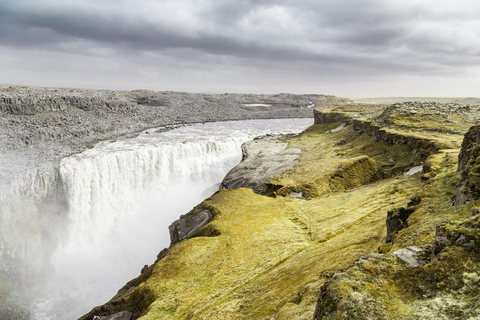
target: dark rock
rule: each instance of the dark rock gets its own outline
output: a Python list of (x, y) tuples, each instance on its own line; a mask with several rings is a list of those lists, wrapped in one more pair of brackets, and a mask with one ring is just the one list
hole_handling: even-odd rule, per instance
[(321, 124), (338, 122), (342, 122), (346, 124), (350, 124), (353, 122), (353, 118), (349, 115), (346, 114), (342, 112), (329, 112), (317, 111), (317, 109), (314, 113), (314, 118), (315, 124)]
[(458, 172), (461, 172), (461, 180), (457, 187), (454, 197), (453, 196), (454, 205), (458, 206), (463, 204), (468, 201), (480, 199), (480, 168), (479, 164), (480, 156), (480, 147), (478, 144), (478, 138), (480, 133), (479, 126), (472, 126), (466, 134), (463, 140), (459, 156)]
[(436, 236), (434, 242), (432, 249), (432, 259), (443, 250), (443, 248), (450, 245), (451, 243), (450, 241), (447, 237), (443, 236)]
[(455, 245), (469, 249), (473, 249), (475, 246), (475, 240), (468, 240), (466, 236), (464, 235), (460, 235), (460, 237), (455, 241)]
[(172, 245), (188, 237), (204, 226), (212, 219), (212, 215), (209, 210), (202, 210), (199, 212), (195, 213), (195, 209), (184, 215), (183, 215), (169, 226), (170, 237)]
[(391, 242), (393, 243), (395, 235), (402, 229), (408, 227), (408, 223), (407, 220), (410, 214), (414, 212), (415, 208), (411, 207), (404, 208), (400, 207), (387, 212), (387, 221), (386, 219), (387, 233), (386, 242)]
[(168, 250), (168, 248), (165, 248), (161, 250), (157, 256), (157, 261), (163, 259), (163, 257), (167, 254)]
[(421, 197), (417, 195), (416, 195), (412, 197), (407, 205), (407, 208), (412, 208), (410, 207), (418, 206), (421, 202)]
[(480, 215), (475, 215), (475, 216), (460, 223), (444, 222), (437, 225), (436, 230), (435, 242), (432, 248), (432, 256), (431, 254), (432, 261), (445, 247), (454, 245), (458, 247), (461, 247), (469, 251), (478, 252), (480, 251), (480, 247), (478, 245), (480, 242)]

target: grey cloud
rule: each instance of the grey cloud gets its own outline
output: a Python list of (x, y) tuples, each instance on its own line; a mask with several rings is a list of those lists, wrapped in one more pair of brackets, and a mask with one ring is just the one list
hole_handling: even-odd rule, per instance
[(384, 2), (374, 1), (362, 1), (360, 6), (359, 1), (332, 1), (306, 2), (305, 6), (302, 1), (263, 1), (259, 2), (249, 1), (218, 1), (205, 10), (199, 11), (203, 16), (199, 18), (205, 26), (215, 30), (199, 30), (195, 36), (188, 36), (182, 33), (183, 25), (174, 25), (167, 29), (161, 24), (162, 16), (158, 16), (158, 22), (146, 21), (138, 16), (125, 16), (125, 12), (115, 11), (110, 12), (81, 10), (70, 12), (59, 3), (57, 12), (21, 12), (12, 5), (5, 14), (11, 18), (3, 20), (11, 26), (17, 26), (16, 30), (9, 26), (0, 36), (3, 44), (30, 46), (47, 46), (77, 39), (81, 39), (139, 50), (163, 50), (169, 48), (191, 48), (215, 54), (226, 54), (240, 56), (250, 53), (258, 53), (275, 59), (292, 58), (292, 52), (296, 52), (300, 60), (307, 55), (313, 55), (322, 58), (321, 54), (306, 51), (302, 46), (290, 47), (291, 40), (300, 40), (283, 37), (284, 42), (280, 47), (255, 36), (242, 34), (242, 30), (236, 31), (238, 21), (247, 14), (259, 8), (282, 4), (295, 15), (299, 17), (298, 23), (311, 24), (313, 28), (301, 36), (307, 41), (315, 41), (337, 45), (351, 51), (353, 58), (356, 53), (372, 47), (379, 49), (387, 48), (393, 45), (403, 45), (413, 41), (412, 46), (426, 52), (429, 48), (425, 45), (421, 47), (414, 45), (420, 42), (428, 44), (430, 39), (409, 39), (407, 30), (412, 19), (403, 16), (397, 17)]
[[(415, 74), (419, 72), (436, 74), (479, 65), (480, 30), (476, 21), (480, 10), (480, 5), (453, 7), (444, 7), (434, 0), (420, 3), (415, 1), (358, 0), (268, 0), (262, 1), (244, 0), (202, 1), (202, 7), (198, 6), (199, 1), (169, 1), (131, 0), (101, 2), (48, 0), (42, 3), (26, 0), (4, 0), (0, 5), (0, 46), (21, 49), (31, 49), (90, 55), (102, 48), (112, 55), (112, 59), (133, 59), (152, 52), (158, 59), (181, 64), (195, 59), (197, 64), (236, 64), (261, 68), (289, 65), (329, 74), (358, 75), (368, 72), (371, 76), (389, 74)], [(284, 13), (291, 25), (283, 27), (277, 12)], [(454, 27), (461, 36), (449, 32)], [(187, 17), (175, 17), (182, 11)]]

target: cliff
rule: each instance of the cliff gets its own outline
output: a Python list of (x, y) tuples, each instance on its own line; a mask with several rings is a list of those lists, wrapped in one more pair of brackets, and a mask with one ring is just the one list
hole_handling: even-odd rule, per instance
[[(452, 206), (452, 196), (469, 175), (458, 170), (460, 152), (461, 171), (473, 165), (476, 153), (471, 151), (473, 132), (463, 135), (478, 115), (478, 107), (450, 104), (409, 102), (391, 105), (344, 104), (333, 108), (315, 111), (315, 124), (299, 136), (276, 138), (281, 147), (267, 148), (268, 144), (277, 143), (270, 137), (260, 145), (272, 152), (262, 152), (245, 146), (245, 160), (224, 179), (224, 187), (171, 226), (172, 246), (160, 252), (156, 262), (128, 284), (109, 302), (94, 309), (81, 319), (92, 319), (96, 316), (106, 317), (124, 311), (132, 312), (132, 319), (465, 319), (479, 315), (478, 297), (478, 215), (478, 200), (472, 196), (467, 203)], [(267, 157), (272, 176), (248, 164), (262, 162)], [(292, 159), (291, 165), (284, 166), (278, 159)], [(241, 182), (242, 171), (250, 174)]]

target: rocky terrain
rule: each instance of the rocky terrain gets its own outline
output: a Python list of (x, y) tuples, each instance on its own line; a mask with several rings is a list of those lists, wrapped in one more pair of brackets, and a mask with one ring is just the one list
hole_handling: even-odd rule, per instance
[(0, 236), (0, 318), (25, 319), (27, 312), (15, 305), (19, 298), (15, 294), (16, 281), (34, 284), (38, 273), (47, 272), (43, 270), (48, 263), (51, 248), (56, 246), (56, 239), (48, 232), (51, 224), (59, 224), (67, 205), (62, 197), (64, 190), (59, 178), (59, 162), (63, 157), (93, 147), (98, 141), (113, 140), (136, 134), (146, 129), (167, 130), (172, 127), (192, 123), (227, 120), (259, 119), (301, 117), (312, 117), (312, 110), (316, 107), (325, 107), (334, 102), (347, 101), (332, 96), (280, 94), (271, 95), (231, 94), (197, 94), (177, 92), (156, 92), (139, 90), (126, 92), (51, 88), (39, 88), (12, 86), (0, 86), (0, 225), (1, 229)]
[[(179, 93), (125, 92), (95, 92), (86, 100), (80, 103), (76, 91), (61, 91), (52, 103), (50, 92), (34, 100), (18, 95), (15, 101), (7, 94), (3, 95), (2, 116), (2, 150), (21, 163), (20, 153), (44, 154), (48, 161), (89, 146), (100, 139), (111, 139), (151, 127), (180, 123), (199, 117), (198, 121), (214, 121), (218, 119), (313, 115), (316, 123), (299, 136), (266, 137), (244, 144), (244, 160), (225, 177), (222, 189), (201, 203), (170, 226), (171, 247), (160, 251), (154, 264), (144, 268), (139, 276), (126, 284), (111, 301), (95, 308), (80, 319), (285, 319), (478, 319), (480, 315), (479, 221), (480, 203), (480, 127), (475, 124), (480, 117), (480, 108), (475, 99), (450, 101), (402, 101), (391, 104), (373, 104), (355, 103), (333, 97), (306, 95), (206, 95)], [(55, 126), (58, 115), (81, 122)], [(10, 90), (47, 92), (56, 89), (4, 88)], [(110, 97), (97, 100), (96, 94)], [(180, 117), (177, 110), (182, 108), (186, 110)]]
[(332, 96), (280, 94), (272, 95), (230, 94), (197, 94), (177, 92), (156, 92), (139, 90), (127, 92), (48, 88), (37, 88), (12, 86), (0, 88), (0, 149), (3, 155), (14, 152), (43, 149), (47, 150), (43, 156), (57, 158), (93, 145), (97, 141), (116, 138), (138, 132), (147, 128), (205, 122), (231, 120), (287, 118), (294, 117), (311, 117), (313, 108), (326, 106), (343, 100)]
[(51, 175), (55, 174), (50, 167), (63, 157), (92, 147), (97, 142), (103, 140), (114, 140), (124, 136), (133, 135), (145, 129), (157, 127), (164, 131), (173, 126), (195, 123), (232, 120), (312, 117), (312, 108), (325, 106), (348, 100), (324, 95), (300, 95), (286, 94), (264, 95), (242, 94), (198, 94), (179, 92), (156, 92), (139, 90), (126, 92), (51, 88), (41, 88), (10, 86), (0, 87), (0, 160), (2, 164), (0, 172), (0, 188), (13, 189), (23, 181), (17, 181), (20, 174), (30, 170), (34, 175), (38, 172), (47, 172)]
[[(172, 246), (160, 252), (156, 262), (128, 284), (108, 303), (95, 309), (81, 319), (104, 318), (127, 311), (131, 319), (428, 319), (476, 319), (480, 316), (479, 295), (479, 193), (478, 166), (480, 130), (474, 123), (479, 115), (478, 106), (433, 102), (403, 102), (391, 105), (345, 104), (315, 111), (315, 124), (299, 136), (277, 138), (277, 145), (265, 152), (266, 146), (275, 142), (269, 137), (244, 145), (244, 161), (227, 175), (222, 189), (172, 225)], [(278, 160), (286, 157), (294, 163), (285, 166)]]

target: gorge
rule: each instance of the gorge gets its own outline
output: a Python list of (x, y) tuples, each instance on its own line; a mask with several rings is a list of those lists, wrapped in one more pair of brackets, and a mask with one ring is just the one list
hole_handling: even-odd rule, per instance
[[(241, 144), (259, 135), (303, 130), (311, 120), (288, 120), (218, 122), (184, 126), (191, 121), (189, 111), (199, 107), (167, 110), (162, 110), (161, 115), (140, 124), (122, 118), (124, 110), (99, 118), (90, 118), (85, 109), (100, 107), (112, 108), (112, 101), (107, 107), (103, 99), (91, 99), (99, 92), (78, 92), (72, 101), (82, 104), (81, 109), (64, 96), (79, 90), (23, 88), (3, 88), (2, 105), (2, 155), (0, 216), (1, 222), (0, 261), (2, 269), (2, 296), (4, 301), (21, 300), (3, 304), (0, 314), (5, 318), (58, 319), (75, 319), (95, 305), (109, 300), (124, 283), (138, 274), (143, 265), (153, 261), (159, 250), (169, 245), (168, 225), (217, 189), (223, 177), (241, 158)], [(311, 104), (310, 98), (290, 108), (275, 107), (260, 111), (249, 105), (245, 113), (228, 116), (236, 119), (285, 117), (285, 112), (302, 117)], [(213, 109), (215, 119), (229, 118), (217, 110), (227, 109), (214, 103), (197, 117), (209, 117), (209, 110)], [(191, 95), (190, 101), (180, 94), (182, 104), (201, 104), (205, 95)], [(137, 103), (128, 101), (126, 109), (131, 110), (137, 108)], [(180, 120), (179, 124), (165, 118), (172, 114)], [(237, 103), (240, 110), (249, 100), (240, 99)], [(62, 118), (65, 125), (58, 125), (57, 118)], [(106, 142), (95, 143), (106, 137), (111, 137)], [(109, 126), (114, 122), (122, 121), (122, 125)], [(234, 111), (232, 107), (224, 112), (230, 114)], [(156, 124), (163, 127), (145, 129)], [(161, 107), (153, 106), (154, 112), (158, 112)], [(78, 118), (82, 124), (76, 129)], [(24, 298), (15, 299), (17, 294)]]
[[(479, 237), (478, 126), (474, 125), (480, 114), (479, 101), (404, 102), (389, 104), (366, 104), (322, 95), (211, 95), (140, 92), (85, 92), (23, 88), (5, 88), (2, 109), (2, 170), (1, 215), (2, 223), (0, 295), (4, 319), (55, 319), (81, 316), (65, 300), (76, 301), (99, 294), (102, 301), (80, 319), (343, 319), (473, 319), (479, 315)], [(260, 130), (250, 128), (251, 121), (206, 123), (222, 119), (312, 117), (316, 122), (298, 135), (265, 136), (243, 144), (241, 156), (240, 145), (255, 136), (273, 132), (261, 121)], [(178, 207), (181, 218), (170, 226), (170, 240), (157, 211)], [(280, 132), (299, 132), (311, 124), (312, 119), (298, 120), (280, 120)], [(24, 307), (29, 297), (20, 295), (21, 283), (37, 303), (30, 313)], [(174, 129), (166, 125), (185, 124), (190, 116), (202, 124)], [(79, 280), (83, 293), (66, 290)], [(88, 282), (79, 275), (83, 272), (93, 276)], [(40, 277), (52, 287), (38, 285)], [(221, 191), (216, 188), (226, 173)], [(13, 92), (26, 94), (12, 99)], [(108, 280), (123, 274), (116, 283)], [(136, 229), (140, 222), (148, 227)], [(242, 162), (229, 171), (243, 157)]]
[(93, 148), (63, 159), (60, 164), (61, 183), (65, 190), (67, 207), (65, 224), (50, 227), (51, 233), (57, 233), (58, 245), (50, 261), (54, 270), (52, 276), (42, 280), (46, 282), (32, 298), (34, 305), (32, 315), (33, 319), (75, 319), (90, 310), (92, 306), (108, 301), (124, 283), (138, 275), (143, 266), (153, 262), (160, 249), (168, 247), (170, 243), (168, 225), (219, 189), (219, 184), (228, 171), (241, 160), (241, 143), (260, 135), (284, 133), (298, 133), (312, 123), (312, 119), (288, 119), (284, 120), (257, 120), (230, 122), (220, 122), (188, 126), (158, 133), (150, 129), (133, 138), (98, 144)]

